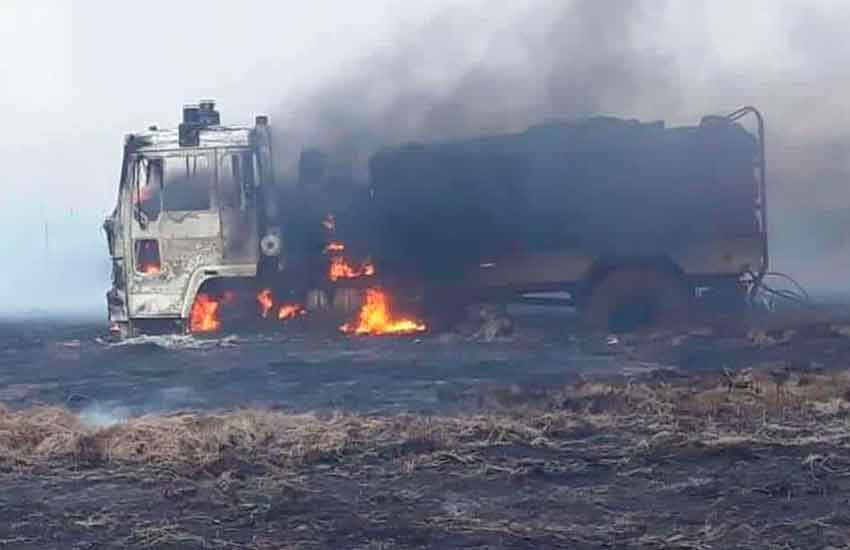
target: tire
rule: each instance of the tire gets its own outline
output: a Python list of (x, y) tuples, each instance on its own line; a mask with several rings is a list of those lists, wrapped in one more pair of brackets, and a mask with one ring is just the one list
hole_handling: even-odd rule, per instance
[(704, 303), (703, 308), (706, 312), (714, 314), (723, 314), (740, 315), (745, 313), (749, 309), (748, 294), (747, 288), (736, 280), (718, 282), (712, 285), (707, 294), (703, 299)]
[(126, 341), (136, 336), (136, 331), (129, 321), (115, 322), (110, 330), (110, 339), (116, 342)]
[(653, 267), (624, 267), (611, 272), (593, 287), (583, 312), (584, 323), (592, 330), (615, 332), (629, 332), (652, 327), (672, 327), (686, 323), (690, 315), (692, 304), (692, 297), (688, 287), (681, 278), (665, 270)]
[(468, 319), (470, 302), (455, 294), (447, 294), (436, 292), (426, 292), (425, 297), (423, 314), (427, 325), (430, 331), (435, 333), (452, 331)]
[(330, 306), (327, 294), (324, 290), (318, 289), (311, 289), (306, 294), (305, 306), (307, 310), (312, 312), (321, 311), (327, 311)]
[(334, 290), (333, 301), (333, 308), (335, 312), (347, 316), (354, 314), (359, 311), (364, 302), (363, 291), (356, 288), (341, 287)]

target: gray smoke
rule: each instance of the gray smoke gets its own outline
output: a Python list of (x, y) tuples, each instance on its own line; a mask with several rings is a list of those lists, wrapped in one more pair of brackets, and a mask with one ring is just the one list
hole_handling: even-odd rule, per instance
[(850, 158), (850, 113), (846, 98), (850, 88), (850, 74), (841, 67), (850, 54), (850, 46), (846, 39), (846, 29), (850, 19), (850, 5), (838, 4), (830, 8), (811, 9), (801, 4), (787, 13), (787, 38), (790, 48), (788, 69), (767, 75), (765, 102), (771, 130), (768, 157), (771, 164), (773, 206), (771, 210), (775, 265), (796, 275), (817, 293), (850, 294)]
[[(320, 86), (284, 103), (276, 114), (279, 143), (286, 143), (284, 168), (291, 172), (298, 149), (314, 146), (363, 167), (365, 159), (380, 146), (407, 141), (422, 141), (517, 130), (548, 119), (568, 119), (594, 114), (608, 114), (694, 125), (703, 114), (725, 114), (746, 103), (758, 106), (767, 117), (768, 139), (770, 222), (775, 267), (801, 274), (803, 281), (821, 289), (848, 288), (850, 261), (845, 241), (850, 238), (850, 175), (850, 119), (846, 102), (850, 74), (844, 68), (850, 47), (844, 37), (850, 20), (850, 5), (832, 2), (755, 2), (746, 6), (731, 2), (699, 2), (677, 3), (658, 1), (577, 0), (570, 2), (535, 2), (502, 27), (478, 29), (487, 17), (457, 9), (396, 40)], [(725, 46), (725, 54), (717, 53), (718, 45)]]
[(473, 134), (514, 131), (545, 119), (572, 118), (601, 112), (631, 114), (678, 111), (680, 103), (672, 54), (653, 47), (651, 29), (663, 26), (666, 2), (621, 2), (614, 0), (582, 0), (569, 3), (538, 2), (507, 25), (480, 36), (473, 14), (458, 10), (431, 21), (428, 25), (362, 60), (347, 72), (281, 107), (276, 119), (282, 131), (278, 142), (319, 147), (336, 155), (358, 160), (382, 145), (411, 140), (443, 139)]

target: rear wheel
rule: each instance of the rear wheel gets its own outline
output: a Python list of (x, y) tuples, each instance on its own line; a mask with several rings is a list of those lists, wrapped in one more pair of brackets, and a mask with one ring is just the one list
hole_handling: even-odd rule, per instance
[(688, 287), (682, 279), (674, 274), (659, 268), (649, 267), (629, 267), (618, 269), (608, 274), (592, 288), (589, 299), (583, 312), (584, 319), (588, 327), (594, 330), (601, 330), (615, 332), (629, 332), (645, 328), (665, 326), (670, 327), (686, 323), (690, 314), (692, 297)]
[(703, 302), (702, 309), (711, 314), (723, 314), (740, 315), (746, 312), (749, 307), (748, 298), (748, 288), (736, 279), (718, 281), (713, 283), (701, 297), (701, 301)]

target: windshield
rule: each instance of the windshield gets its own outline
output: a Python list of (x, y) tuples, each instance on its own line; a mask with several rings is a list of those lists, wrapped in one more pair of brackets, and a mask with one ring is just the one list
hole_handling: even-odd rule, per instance
[(146, 222), (155, 221), (159, 218), (161, 211), (203, 211), (211, 209), (211, 195), (214, 171), (207, 154), (157, 158), (139, 157), (135, 167), (135, 187), (133, 195), (133, 202), (137, 207), (137, 212)]
[(163, 172), (163, 199), (162, 206), (165, 211), (198, 211), (209, 210), (211, 206), (211, 193), (214, 174), (207, 155), (190, 155), (192, 156), (170, 157), (162, 158)]
[(218, 177), (218, 187), (216, 203), (220, 208), (245, 210), (252, 201), (256, 182), (256, 167), (252, 152), (245, 150), (224, 150), (217, 153), (218, 163), (217, 172), (213, 160), (215, 156), (211, 153), (161, 157), (137, 157), (134, 168), (135, 181), (132, 198), (136, 213), (142, 224), (158, 220), (162, 212), (208, 211), (212, 208), (216, 177)]

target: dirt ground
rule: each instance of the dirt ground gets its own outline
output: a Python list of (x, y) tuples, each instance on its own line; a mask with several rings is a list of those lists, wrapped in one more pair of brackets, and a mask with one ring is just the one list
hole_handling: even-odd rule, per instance
[(99, 324), (37, 320), (0, 322), (0, 537), (0, 548), (42, 549), (147, 548), (345, 549), (492, 548), (850, 548), (850, 329), (834, 315), (770, 320), (752, 326), (737, 322), (636, 335), (579, 335), (567, 315), (522, 313), (515, 334), (493, 340), (452, 335), (369, 339), (303, 332), (297, 327), (211, 339), (151, 338), (120, 345), (105, 344)]

